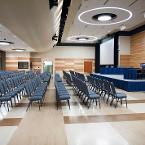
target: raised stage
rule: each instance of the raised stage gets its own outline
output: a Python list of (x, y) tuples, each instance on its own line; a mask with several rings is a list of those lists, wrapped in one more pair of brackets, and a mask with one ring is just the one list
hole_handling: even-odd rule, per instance
[(91, 74), (94, 75), (96, 75), (106, 79), (109, 81), (113, 82), (116, 87), (124, 90), (130, 92), (145, 91), (145, 80), (134, 80), (124, 79), (124, 75), (107, 75), (95, 73)]

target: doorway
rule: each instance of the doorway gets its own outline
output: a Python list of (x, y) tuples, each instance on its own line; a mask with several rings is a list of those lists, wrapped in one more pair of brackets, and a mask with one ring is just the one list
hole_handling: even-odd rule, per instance
[(43, 72), (47, 72), (53, 74), (53, 62), (51, 61), (44, 61), (43, 64)]
[(87, 73), (92, 73), (92, 61), (84, 61), (84, 72)]

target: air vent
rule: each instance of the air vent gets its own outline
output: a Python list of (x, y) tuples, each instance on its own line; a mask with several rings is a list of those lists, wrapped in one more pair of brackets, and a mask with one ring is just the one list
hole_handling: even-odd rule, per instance
[(133, 6), (138, 0), (134, 0), (133, 2), (129, 4), (129, 7)]
[(106, 0), (104, 3), (105, 6), (109, 1), (110, 0)]

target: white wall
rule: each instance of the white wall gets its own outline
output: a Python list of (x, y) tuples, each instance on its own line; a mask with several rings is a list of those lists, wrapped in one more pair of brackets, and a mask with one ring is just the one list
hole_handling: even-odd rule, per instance
[(120, 36), (119, 39), (119, 45), (120, 55), (129, 55), (130, 53), (130, 36)]
[[(57, 58), (75, 58), (79, 59), (78, 58), (82, 59), (86, 58), (84, 59), (95, 59), (95, 47), (84, 47), (68, 46), (58, 46), (53, 48), (47, 52), (43, 53), (45, 52), (41, 53), (31, 53), (31, 57), (36, 58), (34, 57), (38, 58), (37, 57), (42, 59), (42, 65), (44, 61), (53, 61), (54, 63), (56, 57)], [(55, 67), (55, 63), (52, 64), (54, 65), (53, 70)], [(54, 70), (53, 71), (54, 73)]]
[(78, 47), (70, 46), (72, 47), (68, 46), (58, 46), (53, 48), (47, 52), (43, 53), (33, 53), (32, 52), (31, 57), (41, 57), (43, 61), (44, 60), (52, 60), (52, 61), (56, 59), (54, 58), (81, 58), (79, 59), (83, 58), (94, 59), (95, 57), (95, 47)]
[(30, 58), (30, 52), (6, 52), (6, 57), (17, 57)]
[(119, 39), (119, 56), (118, 61), (119, 59), (118, 63), (119, 61), (119, 67), (120, 65), (120, 55), (130, 55), (130, 36), (120, 36)]

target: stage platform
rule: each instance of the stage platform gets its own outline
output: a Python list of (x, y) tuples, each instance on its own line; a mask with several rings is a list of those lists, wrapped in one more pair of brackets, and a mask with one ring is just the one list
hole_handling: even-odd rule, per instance
[(116, 87), (124, 90), (130, 92), (145, 91), (145, 80), (134, 80), (124, 79), (124, 75), (107, 75), (95, 73), (91, 74), (94, 75), (99, 76), (108, 80), (109, 81), (113, 82)]

